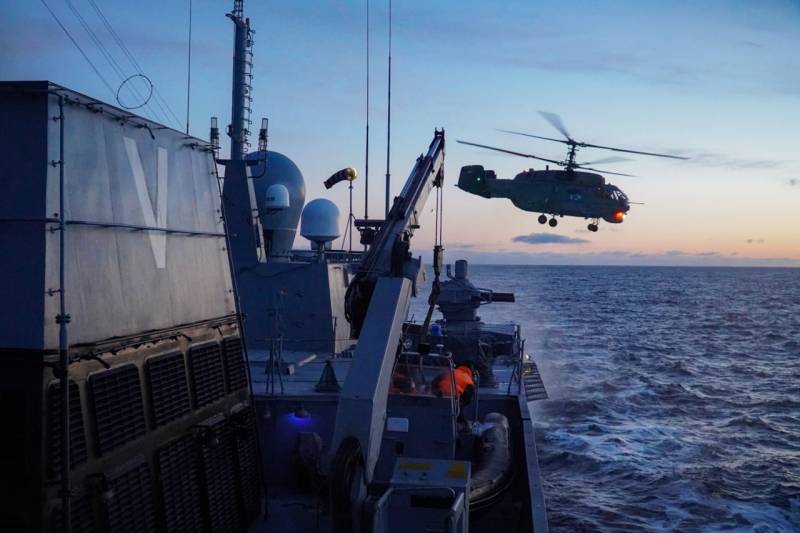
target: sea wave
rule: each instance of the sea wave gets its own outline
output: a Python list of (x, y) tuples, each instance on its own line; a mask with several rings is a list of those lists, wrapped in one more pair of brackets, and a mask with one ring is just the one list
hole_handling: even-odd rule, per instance
[(481, 309), (482, 319), (519, 321), (553, 400), (532, 404), (552, 531), (800, 531), (800, 269), (723, 269), (590, 267), (470, 267), (475, 285), (516, 292), (516, 306), (491, 305)]

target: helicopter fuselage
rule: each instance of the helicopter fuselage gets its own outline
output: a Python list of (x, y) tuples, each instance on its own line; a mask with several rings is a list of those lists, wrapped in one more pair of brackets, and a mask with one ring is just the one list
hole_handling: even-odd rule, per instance
[(598, 174), (573, 170), (529, 170), (519, 173), (512, 179), (498, 179), (493, 170), (485, 170), (480, 164), (462, 167), (457, 187), (468, 192), (487, 198), (509, 198), (516, 207), (522, 210), (557, 216), (570, 216), (591, 219), (602, 219), (610, 223), (621, 223), (630, 207), (627, 196), (614, 185), (606, 183), (604, 177)]

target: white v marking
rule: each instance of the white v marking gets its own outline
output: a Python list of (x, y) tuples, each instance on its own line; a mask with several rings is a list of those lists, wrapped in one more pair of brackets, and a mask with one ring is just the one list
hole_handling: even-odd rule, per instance
[[(148, 191), (143, 168), (135, 139), (124, 137), (125, 147), (132, 172), (138, 198), (144, 218), (146, 227), (166, 228), (167, 196), (167, 150), (161, 147), (157, 147), (157, 180), (156, 205), (154, 210)], [(149, 238), (157, 269), (165, 269), (166, 259), (166, 233), (162, 231), (148, 231)]]

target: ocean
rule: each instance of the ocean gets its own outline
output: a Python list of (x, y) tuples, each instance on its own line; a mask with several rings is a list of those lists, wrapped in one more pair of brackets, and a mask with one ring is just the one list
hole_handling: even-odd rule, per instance
[[(476, 286), (516, 293), (516, 304), (498, 303), (483, 307), (480, 314), (486, 322), (519, 321), (527, 338), (526, 348), (538, 363), (551, 400), (531, 403), (552, 531), (800, 531), (800, 269), (505, 266), (470, 265), (470, 278)], [(425, 298), (418, 298), (411, 310), (421, 317)]]

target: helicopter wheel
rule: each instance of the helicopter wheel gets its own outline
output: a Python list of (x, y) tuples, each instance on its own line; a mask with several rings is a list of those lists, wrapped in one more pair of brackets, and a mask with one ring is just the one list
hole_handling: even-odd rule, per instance
[(538, 217), (538, 222), (541, 224), (545, 224), (547, 221), (547, 217), (543, 214)]
[(557, 219), (554, 217), (548, 221), (550, 227), (556, 227), (558, 223)]
[(598, 225), (595, 223), (590, 223), (587, 227), (589, 231), (593, 232), (597, 232), (598, 230)]

